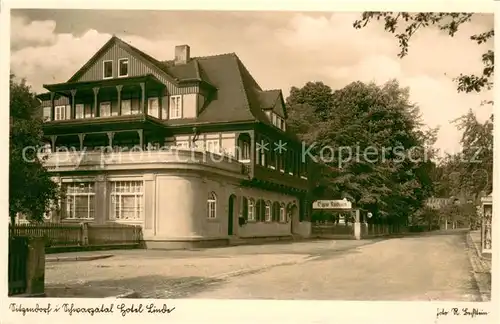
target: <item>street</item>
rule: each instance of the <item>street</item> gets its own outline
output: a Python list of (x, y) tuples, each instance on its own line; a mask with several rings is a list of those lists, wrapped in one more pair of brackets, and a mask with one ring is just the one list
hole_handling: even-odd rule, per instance
[(472, 275), (464, 231), (446, 235), (428, 235), (399, 238), (356, 241), (330, 241), (326, 240), (250, 246), (241, 246), (192, 251), (160, 251), (144, 250), (85, 252), (95, 254), (103, 253), (113, 254), (111, 258), (89, 261), (67, 262), (49, 262), (46, 266), (46, 286), (61, 286), (123, 287), (137, 291), (143, 298), (213, 298), (236, 299), (289, 299), (376, 300), (424, 301), (433, 300), (478, 301), (478, 290)]

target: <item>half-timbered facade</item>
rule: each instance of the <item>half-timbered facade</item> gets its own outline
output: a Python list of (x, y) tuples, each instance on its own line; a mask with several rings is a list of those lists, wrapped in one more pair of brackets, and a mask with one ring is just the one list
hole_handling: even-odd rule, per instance
[(203, 57), (191, 57), (189, 45), (175, 46), (173, 61), (159, 61), (116, 37), (112, 37), (99, 51), (66, 82), (43, 85), (49, 91), (39, 95), (46, 143), (43, 154), (48, 154), (47, 165), (66, 192), (66, 199), (61, 202), (59, 211), (51, 216), (52, 221), (89, 221), (99, 223), (116, 222), (141, 225), (148, 245), (160, 245), (167, 242), (208, 241), (226, 241), (232, 237), (288, 236), (295, 234), (307, 235), (309, 230), (308, 215), (309, 163), (302, 153), (304, 148), (295, 136), (287, 130), (287, 114), (281, 90), (262, 90), (235, 53)]

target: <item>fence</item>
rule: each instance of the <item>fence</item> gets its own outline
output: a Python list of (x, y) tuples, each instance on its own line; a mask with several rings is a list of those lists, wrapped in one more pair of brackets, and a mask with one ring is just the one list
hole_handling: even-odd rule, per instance
[(352, 224), (341, 224), (333, 223), (327, 222), (329, 223), (318, 223), (312, 224), (311, 231), (311, 236), (323, 236), (344, 235), (350, 235), (354, 236), (354, 229)]
[(17, 224), (11, 228), (14, 236), (40, 237), (44, 237), (46, 246), (74, 246), (81, 245), (83, 232), (81, 224), (70, 224), (48, 223), (35, 224), (25, 223)]
[(27, 268), (28, 246), (28, 239), (25, 237), (9, 237), (8, 270), (8, 296), (24, 293), (26, 289), (27, 285)]
[(142, 228), (139, 226), (129, 226), (118, 224), (108, 224), (104, 225), (92, 224), (88, 224), (88, 245), (126, 244), (132, 244), (139, 243), (142, 239)]
[(65, 224), (57, 223), (46, 223), (42, 224), (24, 224), (10, 225), (13, 236), (36, 237), (44, 237), (46, 247), (65, 247), (103, 245), (128, 244), (139, 244), (142, 240), (142, 228), (137, 225), (111, 224), (104, 224), (100, 225), (85, 223), (69, 223)]
[[(339, 224), (331, 222), (326, 222), (324, 223), (316, 223), (312, 225), (311, 232), (311, 236), (316, 237), (344, 238), (355, 239), (354, 224), (350, 223), (346, 224)], [(360, 238), (369, 238), (393, 234), (408, 232), (406, 226), (381, 224), (374, 224), (360, 223)]]

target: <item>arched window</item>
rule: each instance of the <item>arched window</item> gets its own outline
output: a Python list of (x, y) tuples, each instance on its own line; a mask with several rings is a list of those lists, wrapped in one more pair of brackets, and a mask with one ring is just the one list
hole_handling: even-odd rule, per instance
[(214, 192), (210, 192), (208, 196), (207, 203), (207, 217), (210, 219), (216, 218), (216, 203), (217, 199), (215, 194)]
[(278, 202), (274, 202), (272, 206), (272, 221), (274, 222), (278, 222), (279, 220), (279, 218), (280, 206)]
[(269, 201), (268, 200), (265, 204), (265, 221), (267, 222), (271, 222), (272, 218), (271, 217), (271, 202)]
[(256, 219), (259, 223), (260, 222), (264, 221), (265, 217), (265, 202), (261, 199), (259, 199), (256, 204)]
[(285, 205), (286, 204), (282, 203), (279, 208), (279, 222), (283, 222), (282, 223), (286, 222), (286, 220)]
[(250, 160), (251, 156), (250, 155), (251, 139), (248, 133), (243, 133), (239, 135), (238, 140), (238, 149), (236, 153), (237, 153), (237, 159), (241, 161), (246, 161)]
[(251, 221), (256, 221), (255, 203), (254, 199), (253, 198), (249, 198), (251, 199), (248, 199), (248, 220)]

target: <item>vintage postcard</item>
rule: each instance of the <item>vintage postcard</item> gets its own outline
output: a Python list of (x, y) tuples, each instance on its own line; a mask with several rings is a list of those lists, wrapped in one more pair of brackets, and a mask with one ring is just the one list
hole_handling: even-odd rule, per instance
[(494, 155), (494, 2), (461, 2), (445, 4), (340, 2), (336, 5), (312, 1), (297, 4), (253, 2), (208, 4), (147, 1), (143, 4), (82, 2), (37, 3), (7, 1), (2, 4), (2, 37), (11, 44), (2, 50), (2, 98), (5, 127), (5, 148), (5, 206), (6, 260), (4, 270), (8, 278), (1, 310), (4, 323), (86, 321), (232, 322), (363, 323), (493, 323), (497, 317), (492, 275), (496, 242)]

